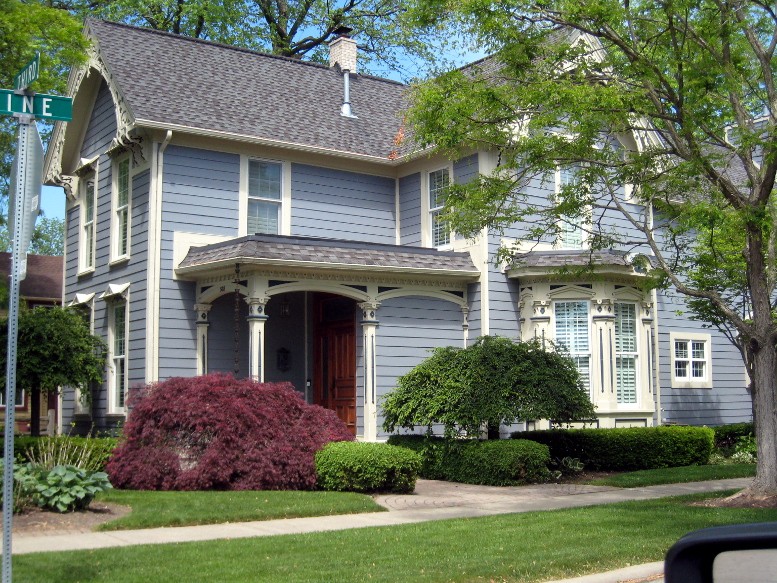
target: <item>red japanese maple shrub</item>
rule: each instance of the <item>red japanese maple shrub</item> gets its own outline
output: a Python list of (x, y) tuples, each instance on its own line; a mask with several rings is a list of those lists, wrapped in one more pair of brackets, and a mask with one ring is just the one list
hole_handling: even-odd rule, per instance
[(124, 429), (124, 439), (113, 455), (106, 469), (114, 486), (120, 488), (156, 490), (183, 490), (312, 489), (316, 486), (315, 453), (330, 441), (353, 440), (353, 436), (334, 412), (305, 402), (289, 383), (260, 383), (223, 374), (212, 374), (193, 378), (174, 378), (146, 387), (136, 399)]

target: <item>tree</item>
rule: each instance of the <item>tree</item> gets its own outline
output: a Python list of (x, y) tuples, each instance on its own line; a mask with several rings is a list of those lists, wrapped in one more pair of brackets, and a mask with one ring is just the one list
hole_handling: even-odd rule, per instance
[[(60, 256), (64, 254), (64, 220), (56, 218), (38, 217), (28, 253), (39, 255), (49, 255)], [(11, 245), (10, 234), (6, 226), (2, 225), (0, 228), (0, 250), (7, 251), (11, 251)]]
[(521, 420), (548, 419), (560, 422), (591, 419), (595, 417), (594, 409), (572, 360), (558, 352), (545, 350), (539, 341), (517, 342), (499, 336), (483, 336), (468, 348), (444, 347), (435, 349), (431, 356), (398, 380), (396, 389), (387, 395), (383, 402), (384, 430), (391, 432), (397, 427), (413, 428), (418, 425), (429, 429), (436, 424), (444, 425), (446, 437), (452, 437), (461, 433), (470, 437), (479, 435), (484, 426), (498, 427), (500, 423), (508, 424)]
[[(16, 379), (18, 392), (22, 390), (30, 394), (31, 435), (40, 435), (40, 392), (46, 394), (54, 393), (64, 386), (80, 387), (82, 398), (91, 399), (91, 385), (102, 381), (105, 363), (106, 348), (101, 338), (92, 335), (82, 315), (69, 308), (39, 307), (30, 310), (22, 310), (19, 317)], [(7, 364), (7, 319), (0, 326), (0, 339), (3, 349), (0, 353), (0, 368), (5, 371)], [(3, 374), (0, 384), (4, 392), (6, 379)]]
[[(497, 55), (498, 67), (453, 72), (418, 88), (411, 119), (418, 141), (450, 155), (473, 148), (498, 150), (500, 165), (492, 174), (452, 191), (448, 203), (454, 229), (471, 236), (486, 226), (499, 233), (506, 225), (531, 217), (535, 222), (529, 240), (552, 231), (559, 220), (592, 213), (590, 236), (593, 247), (646, 248), (655, 256), (652, 284), (669, 285), (707, 311), (739, 337), (751, 371), (758, 449), (757, 476), (747, 495), (777, 495), (777, 324), (773, 317), (777, 275), (777, 229), (774, 187), (777, 164), (777, 92), (776, 78), (777, 16), (773, 4), (756, 0), (678, 0), (674, 2), (592, 0), (584, 3), (553, 0), (539, 4), (523, 0), (491, 4), (468, 1), (454, 5), (432, 0), (421, 0), (418, 16), (425, 25), (454, 17), (472, 29)], [(579, 187), (567, 188), (545, 208), (524, 208), (521, 190), (532, 178), (550, 171), (556, 164), (580, 164)], [(631, 223), (633, 233), (605, 232), (598, 224), (596, 215), (615, 210)], [(623, 185), (633, 185), (638, 207), (627, 204)], [(736, 231), (733, 245), (727, 237)]]
[(204, 0), (98, 0), (91, 2), (76, 1), (57, 4), (84, 18), (94, 16), (197, 38), (201, 38), (299, 59), (327, 62), (327, 44), (337, 36), (337, 30), (344, 26), (352, 28), (361, 47), (360, 66), (385, 65), (397, 70), (403, 67), (405, 58), (429, 59), (435, 55), (429, 39), (440, 42), (445, 39), (435, 31), (420, 32), (405, 24), (406, 2), (391, 0), (296, 0), (231, 0), (215, 3)]

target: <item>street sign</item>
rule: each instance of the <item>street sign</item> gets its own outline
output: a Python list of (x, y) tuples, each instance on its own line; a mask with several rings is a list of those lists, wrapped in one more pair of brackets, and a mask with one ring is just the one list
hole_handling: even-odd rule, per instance
[(11, 90), (0, 89), (0, 115), (11, 115), (15, 113), (31, 115), (40, 120), (51, 120), (70, 121), (72, 117), (72, 98), (38, 93), (31, 95), (18, 94)]
[[(44, 156), (43, 146), (35, 123), (21, 125), (19, 129), (19, 146), (11, 170), (10, 194), (8, 222), (10, 234), (14, 246), (18, 246), (18, 256), (14, 247), (14, 256), (18, 257), (20, 264), (19, 278), (21, 282), (26, 276), (26, 255), (32, 236), (36, 220), (39, 214)], [(18, 237), (15, 236), (15, 216), (17, 204), (21, 204), (23, 215), (21, 229)]]
[(26, 65), (22, 69), (14, 78), (14, 89), (19, 90), (25, 89), (38, 78), (40, 67), (40, 53), (37, 51), (35, 57)]

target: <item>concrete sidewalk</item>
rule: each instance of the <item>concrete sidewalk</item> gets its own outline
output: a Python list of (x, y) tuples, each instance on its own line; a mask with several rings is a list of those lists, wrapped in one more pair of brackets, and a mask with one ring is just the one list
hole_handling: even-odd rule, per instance
[[(42, 552), (80, 550), (127, 546), (270, 536), (408, 524), (428, 521), (569, 508), (636, 500), (640, 500), (747, 487), (752, 480), (745, 478), (623, 489), (598, 486), (553, 484), (519, 487), (493, 487), (424, 480), (419, 480), (414, 495), (377, 495), (376, 501), (387, 508), (387, 512), (236, 523), (104, 532), (28, 535), (13, 535), (13, 554), (24, 554)], [(660, 562), (646, 566), (639, 566), (574, 580), (583, 583), (605, 583), (621, 581), (656, 581), (661, 572)]]

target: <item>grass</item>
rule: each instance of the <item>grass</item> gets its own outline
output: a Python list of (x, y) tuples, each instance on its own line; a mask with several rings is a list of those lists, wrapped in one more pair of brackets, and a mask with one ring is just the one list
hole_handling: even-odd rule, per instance
[(100, 495), (97, 500), (130, 506), (133, 510), (129, 515), (102, 525), (100, 530), (132, 529), (264, 520), (383, 511), (385, 509), (374, 502), (369, 496), (354, 493), (291, 491), (210, 491), (178, 492), (112, 490)]
[(166, 545), (152, 545), (39, 555), (14, 556), (14, 577), (25, 582), (143, 582), (147, 581), (314, 582), (348, 581), (395, 582), (478, 581), (527, 582), (574, 576), (662, 559), (669, 546), (687, 531), (714, 525), (777, 520), (777, 509), (722, 509), (688, 505), (690, 501), (711, 496), (707, 495), (616, 504), (566, 510), (440, 521), (400, 526), (260, 538)]
[(734, 478), (751, 477), (755, 476), (756, 470), (755, 464), (727, 464), (718, 465), (690, 466), (637, 471), (619, 474), (589, 481), (588, 484), (628, 488), (641, 487), (654, 485), (701, 481)]

